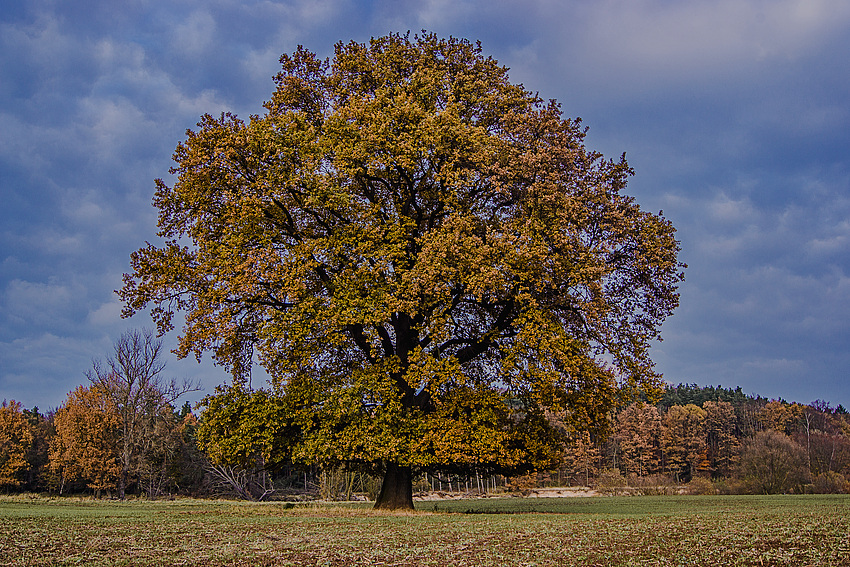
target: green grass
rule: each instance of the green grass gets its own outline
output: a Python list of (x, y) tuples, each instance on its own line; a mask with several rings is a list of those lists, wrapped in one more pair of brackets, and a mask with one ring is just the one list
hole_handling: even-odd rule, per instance
[(374, 512), (361, 505), (288, 506), (273, 503), (253, 504), (222, 501), (120, 502), (52, 499), (0, 499), (0, 565), (522, 565), (626, 566), (631, 565), (737, 565), (850, 566), (850, 496), (717, 497), (566, 498), (562, 499), (496, 499), (416, 503), (420, 512), (400, 514)]

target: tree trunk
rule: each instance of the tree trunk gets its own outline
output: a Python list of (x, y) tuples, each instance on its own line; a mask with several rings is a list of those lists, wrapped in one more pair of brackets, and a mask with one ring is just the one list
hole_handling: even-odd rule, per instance
[(126, 497), (125, 494), (128, 477), (128, 471), (123, 469), (122, 470), (119, 479), (117, 490), (118, 494), (118, 499), (123, 501)]
[(376, 500), (374, 509), (389, 510), (413, 510), (414, 508), (412, 497), (412, 472), (409, 466), (400, 466), (395, 463), (388, 463), (387, 468), (382, 484), (381, 490)]

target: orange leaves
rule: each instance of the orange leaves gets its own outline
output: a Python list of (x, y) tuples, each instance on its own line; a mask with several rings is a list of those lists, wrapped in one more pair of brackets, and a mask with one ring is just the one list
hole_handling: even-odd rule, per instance
[(9, 403), (5, 399), (0, 406), (0, 486), (18, 486), (22, 480), (21, 475), (28, 469), (27, 455), (33, 440), (33, 436), (26, 418), (21, 409), (21, 404), (13, 400)]
[(662, 428), (661, 417), (656, 407), (639, 401), (632, 404), (622, 411), (618, 417), (618, 424), (615, 440), (619, 446), (622, 465), (626, 472), (644, 476), (660, 472), (661, 466), (661, 440)]
[(706, 445), (706, 411), (702, 408), (693, 404), (688, 404), (684, 406), (675, 405), (669, 408), (664, 418), (664, 425), (662, 443), (667, 460), (668, 470), (678, 478), (680, 474), (687, 476), (695, 474), (705, 457)]
[(512, 287), (511, 274), (504, 274), (504, 245), (487, 233), (486, 228), (469, 216), (457, 214), (445, 218), (439, 227), (424, 234), (419, 242), (419, 250), (414, 267), (402, 276), (406, 287), (404, 295), (416, 303), (414, 309), (433, 309), (436, 313), (449, 308), (455, 287), (462, 285), (468, 295), (480, 299), (504, 295)]
[(766, 430), (773, 430), (782, 433), (786, 433), (789, 426), (797, 420), (802, 414), (802, 406), (795, 404), (788, 405), (776, 400), (770, 400), (757, 414), (757, 418), (761, 426)]
[(70, 393), (63, 407), (58, 410), (55, 417), (56, 436), (50, 442), (50, 466), (54, 473), (61, 475), (63, 480), (84, 479), (90, 488), (100, 490), (113, 487), (121, 469), (118, 463), (119, 449), (118, 444), (120, 419), (114, 406), (103, 389), (96, 386), (86, 387), (80, 386)]
[(466, 386), (468, 380), (456, 358), (452, 357), (438, 358), (431, 353), (416, 347), (410, 355), (404, 377), (406, 381), (412, 389), (426, 391), (434, 397), (439, 397), (443, 393), (459, 386)]
[[(332, 60), (322, 61), (304, 48), (281, 58), (282, 70), (266, 113), (246, 123), (230, 115), (206, 116), (175, 152), (174, 185), (159, 182), (155, 199), (162, 236), (172, 240), (160, 249), (150, 246), (133, 254), (133, 270), (120, 293), (128, 315), (149, 305), (161, 331), (169, 331), (174, 310), (187, 311), (178, 354), (210, 352), (237, 377), (247, 375), (256, 353), (285, 401), (286, 420), (297, 426), (291, 450), (304, 460), (374, 463), (389, 461), (422, 467), (475, 458), (501, 463), (544, 461), (552, 456), (544, 447), (551, 433), (540, 407), (561, 413), (570, 427), (602, 429), (605, 414), (616, 401), (617, 381), (650, 391), (657, 381), (647, 348), (678, 301), (676, 288), (681, 278), (674, 228), (661, 216), (644, 213), (622, 190), (632, 172), (624, 159), (615, 163), (584, 147), (585, 131), (578, 120), (563, 119), (560, 108), (509, 82), (507, 70), (467, 41), (426, 35), (377, 37), (367, 44), (337, 44)], [(246, 446), (223, 444), (220, 453), (245, 454)], [(222, 416), (244, 403), (224, 397)], [(504, 390), (526, 407), (520, 412), (501, 394)], [(462, 408), (455, 418), (442, 414), (446, 407)], [(254, 409), (236, 412), (254, 423)], [(466, 405), (454, 394), (476, 397)], [(224, 440), (232, 433), (214, 428)]]

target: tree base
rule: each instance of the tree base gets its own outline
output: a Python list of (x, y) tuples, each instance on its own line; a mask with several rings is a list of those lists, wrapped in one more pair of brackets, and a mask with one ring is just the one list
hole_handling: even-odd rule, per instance
[(414, 508), (412, 497), (412, 472), (410, 467), (404, 467), (394, 463), (389, 463), (382, 484), (381, 490), (375, 502), (374, 509), (379, 510), (413, 510)]

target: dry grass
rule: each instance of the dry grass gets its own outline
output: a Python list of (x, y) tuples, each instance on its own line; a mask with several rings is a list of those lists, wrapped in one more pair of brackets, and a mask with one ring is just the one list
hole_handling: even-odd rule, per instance
[(250, 504), (223, 501), (127, 502), (123, 503), (79, 500), (0, 499), (0, 565), (551, 565), (612, 566), (651, 565), (697, 565), (850, 566), (850, 498), (843, 496), (780, 497), (672, 497), (497, 500), (436, 503), (436, 511), (411, 513), (374, 512), (361, 506), (329, 505), (287, 507), (276, 503)]

